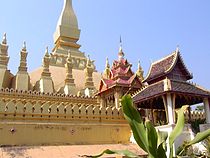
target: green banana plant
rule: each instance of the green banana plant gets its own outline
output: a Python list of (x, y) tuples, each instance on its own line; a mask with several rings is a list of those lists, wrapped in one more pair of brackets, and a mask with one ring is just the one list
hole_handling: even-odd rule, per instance
[[(151, 158), (167, 158), (166, 153), (166, 148), (164, 148), (164, 147), (166, 143), (166, 139), (160, 140), (158, 132), (156, 130), (152, 124), (149, 120), (146, 120), (144, 124), (139, 113), (133, 105), (132, 99), (130, 95), (127, 95), (123, 97), (121, 102), (124, 114), (124, 115), (130, 126), (133, 132), (134, 137), (137, 143), (144, 151), (148, 153), (148, 157)], [(183, 106), (178, 112), (178, 118), (177, 123), (174, 129), (171, 133), (169, 137), (169, 144), (170, 158), (172, 158), (173, 154), (173, 145), (176, 138), (182, 133), (184, 126), (184, 111), (189, 107), (187, 106)]]
[[(169, 136), (165, 133), (164, 133), (157, 131), (149, 120), (143, 121), (139, 113), (133, 105), (132, 99), (130, 95), (125, 95), (124, 97), (123, 95), (121, 102), (124, 115), (125, 118), (128, 122), (130, 126), (137, 144), (147, 153), (149, 158), (167, 158), (166, 151), (167, 151), (166, 144), (167, 137), (169, 139), (168, 148), (170, 155), (169, 153), (169, 158), (173, 158), (173, 145), (176, 138), (182, 133), (184, 126), (184, 112), (188, 107), (189, 106), (184, 106), (177, 112), (178, 114), (178, 118), (177, 123), (174, 129)], [(114, 151), (107, 149), (100, 154), (95, 156), (85, 156), (88, 157), (96, 158), (100, 157), (105, 154), (118, 154), (123, 155), (127, 157), (133, 158), (134, 157), (139, 158), (139, 156), (127, 150), (121, 151)], [(210, 130), (203, 134), (204, 133), (198, 134), (195, 139), (183, 148), (184, 149), (180, 151), (180, 153), (184, 150), (191, 145), (196, 143), (204, 139), (208, 136), (210, 135)]]

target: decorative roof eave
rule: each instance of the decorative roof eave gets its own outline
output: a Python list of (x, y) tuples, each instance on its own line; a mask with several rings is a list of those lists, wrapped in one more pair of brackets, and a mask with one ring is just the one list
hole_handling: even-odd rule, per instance
[[(179, 51), (176, 51), (171, 54), (157, 61), (153, 62), (150, 66), (150, 68), (147, 75), (143, 81), (142, 81), (143, 83), (146, 82), (156, 79), (165, 75), (171, 72), (176, 65), (176, 64), (179, 58), (182, 64), (183, 65), (188, 77), (188, 79), (192, 79), (193, 77), (193, 76), (189, 71), (183, 61), (183, 59)], [(158, 75), (152, 78), (150, 78), (151, 74), (151, 69), (152, 71), (153, 66), (171, 57), (174, 56), (173, 61), (171, 64), (171, 66), (161, 74)]]
[[(163, 85), (162, 89), (163, 90), (161, 90), (154, 95), (150, 95), (149, 97), (145, 97), (145, 99), (142, 99), (145, 100), (149, 98), (153, 98), (152, 97), (160, 95), (165, 92), (164, 89), (164, 80), (162, 80), (160, 81), (155, 83), (151, 85), (148, 85), (142, 88), (132, 96), (132, 97), (134, 101), (135, 104), (137, 102), (135, 98), (136, 97), (139, 95), (141, 94), (139, 93), (142, 93), (152, 87), (155, 87), (161, 84), (163, 84), (162, 87)], [(141, 99), (137, 101), (141, 101), (143, 100)]]
[(106, 88), (107, 90), (108, 86), (104, 79), (102, 77), (100, 82), (99, 89), (99, 93), (100, 93), (103, 86), (103, 84)]
[[(210, 92), (196, 85), (186, 82), (179, 81), (166, 79), (153, 84), (149, 85), (137, 92), (132, 96), (134, 103), (139, 104), (137, 103), (147, 101), (153, 98), (159, 97), (168, 93), (171, 93), (179, 95), (189, 96), (193, 97), (193, 96), (197, 97), (206, 98), (210, 98)], [(190, 88), (188, 87), (189, 90), (192, 87), (199, 91), (197, 93), (192, 91), (188, 91), (174, 90), (173, 84), (177, 82), (179, 82), (179, 84), (184, 84), (188, 86), (190, 86)], [(140, 99), (139, 100), (137, 96), (139, 95), (145, 91), (149, 89), (149, 88), (156, 89), (160, 90), (159, 91), (151, 95), (147, 95), (147, 96)], [(162, 83), (164, 84), (162, 89), (155, 88)], [(166, 81), (168, 82), (169, 80), (169, 87), (171, 88), (167, 88), (168, 86), (165, 87)], [(137, 99), (134, 98), (137, 97)]]
[(141, 102), (149, 101), (149, 100), (160, 97), (166, 94), (166, 92), (163, 92), (152, 96), (146, 97), (142, 99), (137, 101), (135, 100), (133, 100), (134, 104), (139, 104)]
[(161, 62), (174, 55), (175, 55), (176, 52), (172, 52), (174, 53), (168, 55), (163, 58), (161, 58), (161, 59), (151, 63), (149, 70), (145, 78), (142, 82), (147, 82), (148, 79), (151, 73), (151, 71), (153, 67), (153, 65), (154, 65)]
[(181, 62), (184, 67), (185, 70), (190, 80), (191, 79), (193, 78), (192, 72), (191, 74), (190, 72), (187, 68), (179, 51), (177, 52), (173, 52), (175, 53), (175, 57), (173, 62), (171, 66), (168, 70), (165, 71), (166, 74), (170, 73), (176, 65), (176, 64), (178, 61), (179, 58)]

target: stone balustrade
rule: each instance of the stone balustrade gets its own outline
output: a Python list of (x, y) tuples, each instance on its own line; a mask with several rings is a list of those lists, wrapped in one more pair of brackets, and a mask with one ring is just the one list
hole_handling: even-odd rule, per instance
[(193, 111), (191, 111), (191, 115), (190, 116), (192, 118), (189, 118), (189, 113), (187, 110), (184, 114), (185, 116), (185, 121), (188, 121), (189, 119), (194, 120), (203, 119), (201, 120), (205, 119), (206, 115), (205, 117), (205, 112)]
[(21, 100), (18, 101), (14, 99), (7, 99), (3, 100), (0, 100), (0, 118), (4, 120), (11, 119), (22, 120), (24, 119), (28, 121), (31, 120), (52, 120), (57, 122), (58, 121), (71, 121), (75, 120), (82, 121), (88, 120), (89, 122), (96, 121), (107, 121), (120, 122), (125, 121), (122, 113), (121, 109), (118, 109), (109, 107), (105, 108), (106, 107), (100, 107), (99, 105), (89, 104), (68, 103), (62, 102), (52, 102), (48, 101), (44, 102), (39, 101), (33, 102)]

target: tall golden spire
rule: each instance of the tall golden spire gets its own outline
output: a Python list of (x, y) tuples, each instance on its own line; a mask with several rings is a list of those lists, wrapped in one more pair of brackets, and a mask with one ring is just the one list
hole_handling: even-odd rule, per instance
[(77, 43), (80, 37), (80, 30), (78, 26), (78, 23), (76, 15), (73, 9), (72, 0), (64, 0), (63, 10), (62, 11), (59, 19), (57, 25), (56, 30), (54, 34), (54, 47), (52, 51), (51, 60), (50, 65), (59, 66), (65, 67), (65, 62), (68, 55), (68, 50), (72, 50), (71, 51), (72, 60), (74, 61), (79, 59), (80, 62), (74, 62), (73, 67), (75, 69), (84, 69), (87, 61), (85, 56), (84, 53), (79, 50), (81, 46)]
[(72, 5), (72, 0), (64, 0), (64, 4), (63, 9), (58, 22), (57, 27), (62, 26), (64, 26), (73, 28), (78, 29), (78, 23), (77, 18), (74, 12)]
[(64, 54), (68, 55), (68, 50), (70, 49), (79, 52), (80, 45), (79, 45), (76, 43), (79, 39), (80, 35), (80, 31), (78, 27), (78, 23), (77, 18), (74, 12), (72, 5), (72, 0), (64, 0), (63, 10), (62, 11), (59, 19), (57, 25), (56, 30), (54, 34), (54, 40), (55, 46), (53, 50), (54, 53), (60, 54)]

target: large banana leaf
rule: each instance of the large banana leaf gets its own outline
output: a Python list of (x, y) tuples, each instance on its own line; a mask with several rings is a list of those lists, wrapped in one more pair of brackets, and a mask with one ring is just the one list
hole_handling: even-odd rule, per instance
[(184, 124), (185, 120), (184, 115), (184, 111), (190, 106), (186, 105), (184, 106), (182, 106), (182, 108), (178, 110), (178, 118), (177, 123), (174, 129), (171, 133), (169, 137), (169, 141), (170, 153), (170, 158), (174, 157), (173, 156), (173, 144), (176, 138), (182, 133), (185, 123)]
[(127, 120), (133, 132), (134, 137), (137, 143), (145, 152), (149, 153), (149, 149), (147, 137), (146, 133), (146, 129), (144, 124), (138, 111), (133, 107), (133, 103), (130, 95), (126, 95), (122, 97), (122, 101), (121, 101), (124, 114), (125, 119)]
[(156, 130), (152, 124), (148, 119), (145, 123), (147, 134), (148, 143), (149, 147), (149, 156), (152, 157), (156, 158), (157, 156), (157, 148), (158, 136)]
[(158, 146), (157, 153), (157, 158), (167, 158), (166, 153), (166, 152), (163, 146), (164, 146), (164, 142), (162, 143)]
[(131, 158), (141, 158), (139, 156), (135, 154), (130, 151), (126, 150), (112, 150), (106, 149), (108, 150), (104, 150), (101, 154), (94, 156), (84, 155), (79, 157), (92, 158), (97, 158), (103, 156), (105, 154), (114, 154), (121, 155)]
[(167, 145), (165, 144), (164, 143), (166, 143), (166, 141), (168, 137), (168, 132), (162, 131), (157, 130), (159, 131), (157, 131), (158, 137), (158, 145), (157, 143), (158, 147), (160, 144)]

